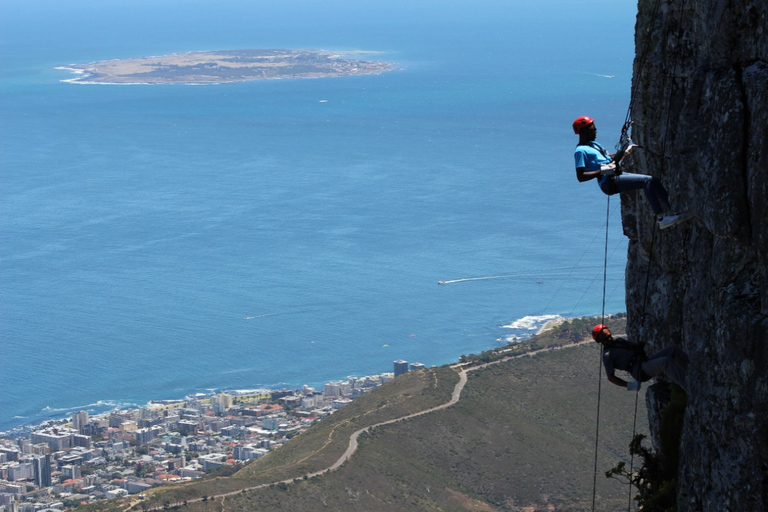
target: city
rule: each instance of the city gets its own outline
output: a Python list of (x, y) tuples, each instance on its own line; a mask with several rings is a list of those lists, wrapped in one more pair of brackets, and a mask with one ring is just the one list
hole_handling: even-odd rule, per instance
[(301, 389), (230, 391), (207, 395), (194, 395), (181, 400), (155, 401), (139, 409), (117, 410), (94, 416), (85, 411), (76, 412), (71, 418), (47, 422), (23, 437), (0, 439), (0, 512), (36, 512), (67, 509), (100, 500), (141, 493), (153, 487), (199, 478), (213, 471), (231, 471), (280, 447), (294, 436), (366, 392), (407, 371), (424, 368), (424, 364), (397, 360), (394, 364), (394, 372), (327, 383), (322, 391), (306, 386)]

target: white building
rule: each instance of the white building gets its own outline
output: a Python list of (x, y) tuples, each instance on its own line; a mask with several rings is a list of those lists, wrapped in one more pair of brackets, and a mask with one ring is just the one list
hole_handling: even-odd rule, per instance
[(79, 432), (77, 433), (82, 433), (84, 427), (88, 424), (90, 420), (89, 415), (87, 411), (79, 411), (73, 415), (72, 420), (73, 424), (73, 428)]
[(351, 400), (347, 398), (343, 398), (335, 400), (331, 403), (331, 407), (335, 410), (337, 410), (345, 406), (351, 402)]
[(72, 435), (78, 433), (72, 429), (62, 428), (51, 428), (35, 432), (31, 436), (31, 443), (47, 443), (52, 452), (62, 451), (72, 446)]
[(301, 403), (301, 410), (310, 410), (317, 406), (317, 399), (315, 395), (309, 395), (302, 398)]
[(28, 480), (33, 481), (35, 474), (32, 462), (16, 462), (8, 466), (8, 480), (13, 481)]
[(323, 394), (327, 397), (336, 398), (341, 396), (341, 386), (340, 382), (332, 382), (325, 384)]
[(233, 397), (224, 393), (216, 395), (211, 398), (211, 407), (214, 413), (221, 414), (225, 412), (233, 406)]
[(223, 453), (213, 453), (199, 456), (198, 461), (202, 462), (203, 470), (206, 473), (214, 469), (222, 466), (226, 463), (227, 455)]

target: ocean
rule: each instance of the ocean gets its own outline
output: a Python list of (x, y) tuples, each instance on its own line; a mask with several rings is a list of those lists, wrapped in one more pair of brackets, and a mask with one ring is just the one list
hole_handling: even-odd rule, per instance
[[(629, 104), (636, 4), (606, 0), (478, 1), (220, 0), (3, 0), (0, 9), (0, 430), (65, 417), (82, 408), (93, 413), (212, 390), (296, 387), (391, 371), (394, 359), (440, 366), (530, 335), (552, 316), (598, 315), (602, 312), (606, 214), (609, 210), (605, 311), (624, 312), (624, 273), (627, 243), (621, 232), (618, 196), (608, 203), (594, 183), (578, 184), (573, 167), (572, 119), (587, 114), (597, 119), (598, 138), (607, 148), (616, 143)], [(306, 48), (377, 51), (370, 57), (396, 63), (397, 70), (373, 76), (259, 81), (203, 86), (92, 85), (65, 83), (73, 75), (57, 67), (100, 60), (237, 48)]]

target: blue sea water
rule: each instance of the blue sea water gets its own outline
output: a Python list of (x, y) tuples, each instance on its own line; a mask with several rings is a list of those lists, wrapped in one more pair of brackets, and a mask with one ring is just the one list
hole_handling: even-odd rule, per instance
[[(635, 4), (608, 0), (477, 1), (223, 0), (3, 0), (0, 11), (0, 430), (68, 415), (79, 409), (100, 410), (213, 389), (297, 386), (390, 371), (395, 358), (439, 366), (528, 334), (550, 315), (598, 315), (602, 308), (606, 200), (593, 183), (578, 184), (573, 168), (571, 120), (585, 113), (597, 118), (603, 145), (615, 144), (629, 103)], [(381, 51), (373, 57), (397, 63), (398, 70), (375, 76), (265, 81), (207, 86), (80, 85), (62, 82), (73, 75), (56, 67), (76, 63), (189, 51), (240, 48), (310, 48)], [(614, 198), (611, 207), (605, 312), (624, 311), (625, 244)]]

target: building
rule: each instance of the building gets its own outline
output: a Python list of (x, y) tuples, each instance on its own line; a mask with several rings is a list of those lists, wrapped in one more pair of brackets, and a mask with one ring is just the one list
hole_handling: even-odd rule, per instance
[(206, 454), (199, 457), (198, 461), (202, 463), (203, 467), (203, 471), (207, 473), (212, 470), (222, 466), (226, 464), (227, 455), (222, 453), (212, 453), (210, 454)]
[(26, 492), (26, 483), (22, 483), (16, 484), (9, 481), (0, 481), (0, 493), (5, 493), (18, 495), (20, 496)]
[(31, 444), (31, 442), (28, 446), (28, 451), (25, 445), (25, 452), (34, 455), (44, 455), (50, 453), (50, 447), (45, 443)]
[(204, 472), (188, 468), (180, 468), (178, 472), (179, 476), (183, 478), (190, 478), (194, 479), (203, 477), (205, 474)]
[(158, 437), (163, 433), (163, 428), (160, 426), (155, 426), (151, 428), (144, 428), (136, 429), (134, 433), (136, 440), (139, 444), (145, 444), (150, 442)]
[(230, 425), (229, 419), (224, 418), (220, 418), (210, 421), (206, 421), (207, 427), (209, 429), (213, 432), (220, 433), (222, 429)]
[(255, 449), (252, 445), (246, 445), (244, 446), (235, 446), (233, 451), (233, 455), (236, 460), (246, 460), (250, 459), (257, 458), (253, 456)]
[(331, 402), (331, 405), (332, 409), (337, 410), (345, 406), (351, 402), (352, 401), (348, 398), (341, 398), (335, 400)]
[(53, 428), (35, 432), (31, 436), (31, 441), (33, 444), (42, 443), (47, 443), (53, 453), (54, 452), (62, 451), (72, 446), (72, 435), (74, 431), (70, 429), (62, 429)]
[(4, 456), (5, 461), (13, 461), (18, 460), (21, 453), (17, 447), (13, 446), (0, 446), (0, 455)]
[(337, 398), (341, 396), (341, 382), (330, 382), (325, 384), (323, 393), (326, 397), (330, 397)]
[(124, 422), (131, 421), (135, 421), (138, 416), (138, 411), (113, 411), (109, 416), (109, 428), (119, 428)]
[(72, 437), (72, 445), (76, 447), (80, 447), (88, 449), (91, 449), (93, 444), (91, 437), (86, 435), (74, 434)]
[(409, 371), (409, 365), (407, 361), (403, 360), (395, 360), (394, 363), (394, 376), (396, 377)]
[(220, 433), (225, 436), (234, 437), (238, 436), (240, 432), (241, 427), (240, 427), (236, 425), (231, 425), (233, 426), (228, 426), (221, 428)]
[(211, 398), (211, 408), (215, 414), (222, 414), (224, 413), (233, 406), (233, 396), (223, 393), (222, 393)]
[(80, 465), (75, 465), (69, 464), (61, 467), (61, 471), (63, 476), (68, 479), (72, 479), (74, 480), (79, 479), (82, 477)]
[(85, 458), (83, 452), (77, 452), (73, 451), (65, 455), (58, 457), (57, 461), (59, 468), (65, 465), (79, 465), (85, 463)]
[(422, 363), (414, 362), (416, 363), (412, 363), (410, 366), (411, 371), (419, 370), (421, 369), (425, 369), (426, 367), (427, 366)]
[(34, 472), (34, 481), (37, 486), (42, 487), (50, 487), (52, 484), (53, 456), (52, 454), (42, 455), (34, 456), (32, 463)]
[(268, 453), (269, 450), (261, 447), (257, 447), (252, 444), (242, 446), (238, 446), (234, 448), (234, 458), (237, 460), (242, 460), (257, 459)]
[(192, 420), (188, 420), (180, 420), (177, 424), (178, 430), (184, 433), (196, 433), (198, 426), (198, 421)]
[(318, 401), (316, 395), (309, 395), (302, 398), (301, 403), (301, 410), (310, 410), (317, 406)]
[(138, 427), (138, 422), (132, 419), (131, 420), (127, 420), (122, 422), (119, 426), (120, 430), (124, 432), (126, 432), (135, 431)]
[(73, 428), (79, 432), (77, 433), (83, 434), (85, 428), (88, 424), (90, 420), (89, 415), (87, 411), (79, 411), (73, 415), (72, 420), (73, 424)]
[(8, 475), (7, 479), (12, 482), (23, 480), (33, 480), (34, 476), (34, 468), (32, 463), (28, 462), (15, 462), (8, 466)]

